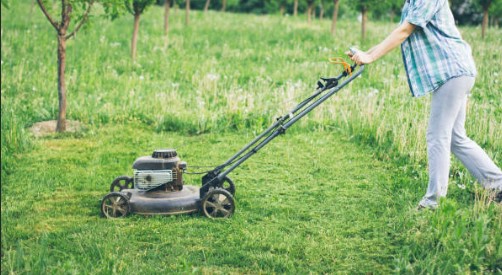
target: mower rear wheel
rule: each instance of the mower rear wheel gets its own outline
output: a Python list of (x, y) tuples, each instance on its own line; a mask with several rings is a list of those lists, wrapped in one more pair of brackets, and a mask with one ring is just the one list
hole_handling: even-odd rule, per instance
[(227, 218), (231, 217), (235, 210), (235, 202), (233, 197), (231, 193), (224, 189), (217, 188), (209, 191), (204, 197), (201, 202), (201, 210), (204, 215), (209, 218)]
[(126, 176), (119, 176), (121, 177), (117, 177), (112, 183), (110, 187), (110, 192), (117, 192), (121, 191), (125, 189), (130, 189), (134, 188), (134, 185), (133, 178)]
[(105, 218), (121, 218), (126, 216), (129, 214), (130, 210), (129, 198), (125, 195), (117, 192), (113, 192), (106, 195), (103, 199), (101, 205), (101, 212)]
[(219, 187), (224, 189), (229, 192), (232, 196), (235, 196), (235, 191), (236, 193), (235, 186), (235, 185), (233, 181), (227, 176), (225, 176), (222, 182), (220, 187), (219, 185)]

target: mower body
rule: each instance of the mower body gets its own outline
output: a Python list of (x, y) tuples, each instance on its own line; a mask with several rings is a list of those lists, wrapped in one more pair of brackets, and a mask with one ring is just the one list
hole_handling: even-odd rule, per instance
[(115, 179), (110, 186), (110, 193), (103, 198), (101, 210), (103, 215), (107, 217), (119, 217), (124, 216), (129, 213), (134, 213), (144, 215), (166, 215), (188, 213), (199, 211), (199, 188), (194, 186), (184, 185), (183, 180), (183, 173), (187, 166), (186, 162), (181, 161), (174, 149), (162, 149), (154, 151), (151, 156), (143, 156), (136, 159), (132, 165), (133, 171), (133, 177), (122, 176)]

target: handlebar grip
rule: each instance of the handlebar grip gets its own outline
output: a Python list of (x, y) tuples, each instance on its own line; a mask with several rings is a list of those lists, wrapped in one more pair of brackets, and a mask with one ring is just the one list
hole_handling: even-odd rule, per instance
[[(351, 47), (349, 47), (349, 49), (352, 54), (355, 54), (360, 50), (353, 46)], [(365, 65), (363, 64), (361, 65), (359, 65), (361, 71), (364, 70)], [(356, 64), (355, 64), (356, 66), (358, 65)]]

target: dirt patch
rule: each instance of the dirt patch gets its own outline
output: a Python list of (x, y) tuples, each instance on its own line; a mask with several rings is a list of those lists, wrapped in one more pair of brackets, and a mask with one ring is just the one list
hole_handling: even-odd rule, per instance
[[(30, 128), (30, 132), (36, 137), (43, 137), (48, 135), (53, 134), (56, 132), (57, 121), (55, 120), (51, 120), (49, 121), (45, 121), (36, 123)], [(81, 122), (77, 121), (67, 120), (66, 123), (66, 132), (72, 133), (77, 132), (78, 132), (83, 129), (84, 125)]]

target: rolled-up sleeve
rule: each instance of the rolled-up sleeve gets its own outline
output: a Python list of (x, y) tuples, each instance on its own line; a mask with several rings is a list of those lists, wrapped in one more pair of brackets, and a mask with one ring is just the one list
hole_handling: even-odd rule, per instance
[(431, 20), (434, 16), (440, 9), (444, 5), (445, 5), (447, 0), (411, 0), (409, 4), (407, 17), (403, 19), (410, 23), (419, 27), (424, 28)]

